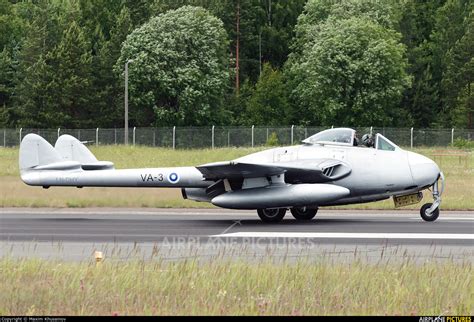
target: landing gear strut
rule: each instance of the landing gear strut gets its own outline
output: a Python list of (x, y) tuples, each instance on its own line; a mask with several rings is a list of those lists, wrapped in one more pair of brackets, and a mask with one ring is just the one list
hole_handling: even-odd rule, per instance
[[(431, 221), (435, 221), (439, 216), (439, 212), (440, 212), (439, 208), (441, 201), (441, 196), (444, 190), (444, 176), (442, 172), (440, 172), (440, 175), (437, 181), (433, 185), (433, 189), (432, 193), (434, 201), (433, 203), (427, 203), (422, 206), (420, 210), (420, 214), (423, 220), (430, 222)], [(439, 182), (441, 179), (441, 189), (439, 189)]]

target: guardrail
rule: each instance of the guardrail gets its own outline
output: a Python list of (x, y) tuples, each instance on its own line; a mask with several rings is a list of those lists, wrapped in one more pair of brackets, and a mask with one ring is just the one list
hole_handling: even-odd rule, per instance
[[(276, 137), (278, 145), (289, 145), (296, 144), (313, 134), (328, 128), (326, 127), (303, 127), (294, 125), (283, 127), (252, 126), (246, 127), (211, 126), (207, 127), (170, 127), (142, 128), (134, 127), (129, 135), (129, 141), (134, 145), (141, 145), (159, 147), (167, 147), (175, 149), (190, 148), (248, 147), (267, 145), (271, 136)], [(412, 147), (436, 147), (451, 146), (456, 139), (474, 140), (474, 129), (433, 129), (364, 127), (366, 128), (356, 128), (359, 138), (365, 133), (381, 133), (400, 146)], [(102, 145), (115, 145), (124, 143), (124, 128), (65, 129), (61, 128), (53, 129), (39, 129), (22, 128), (18, 129), (0, 129), (0, 146), (7, 147), (18, 146), (22, 138), (29, 133), (37, 133), (53, 144), (60, 135), (69, 134), (89, 144)]]

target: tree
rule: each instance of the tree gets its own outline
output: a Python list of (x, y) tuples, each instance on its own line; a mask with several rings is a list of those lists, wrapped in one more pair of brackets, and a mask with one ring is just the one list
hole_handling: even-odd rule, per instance
[(277, 126), (287, 123), (287, 114), (289, 111), (288, 95), (284, 81), (281, 72), (272, 68), (270, 64), (266, 63), (263, 68), (263, 71), (255, 87), (253, 94), (247, 104), (246, 115), (248, 124), (257, 125), (270, 125)]
[(95, 100), (94, 102), (96, 113), (101, 115), (100, 125), (107, 127), (119, 127), (123, 126), (124, 105), (123, 102), (124, 88), (123, 79), (113, 69), (116, 62), (120, 56), (122, 44), (132, 29), (132, 25), (129, 11), (127, 7), (123, 7), (117, 16), (114, 25), (109, 33), (109, 38), (102, 41), (97, 51), (97, 55), (93, 56), (92, 87), (95, 94)]
[(15, 76), (15, 64), (14, 60), (10, 55), (10, 54), (6, 48), (0, 53), (0, 108), (2, 109), (0, 113), (0, 125), (4, 126), (8, 124), (9, 118), (9, 109), (10, 101), (14, 91), (14, 85), (13, 81)]
[(446, 54), (446, 71), (443, 78), (442, 85), (444, 90), (445, 96), (444, 100), (446, 105), (447, 110), (450, 115), (449, 119), (453, 120), (455, 125), (463, 127), (474, 128), (474, 122), (473, 118), (474, 110), (474, 95), (473, 91), (474, 75), (474, 60), (473, 56), (474, 50), (474, 10), (469, 17), (465, 20), (466, 29), (463, 35)]
[(436, 125), (445, 125), (449, 126), (451, 123), (451, 117), (453, 113), (458, 113), (460, 108), (465, 111), (466, 122), (463, 122), (466, 126), (473, 127), (472, 116), (472, 95), (470, 88), (473, 78), (474, 69), (473, 62), (473, 50), (474, 4), (472, 1), (462, 0), (448, 0), (444, 5), (437, 10), (435, 17), (436, 23), (430, 37), (433, 56), (432, 62), (433, 82), (437, 95), (437, 105), (435, 106), (436, 118), (432, 121)]
[(86, 39), (82, 30), (76, 21), (72, 21), (69, 28), (64, 31), (62, 39), (57, 48), (51, 53), (51, 57), (57, 67), (51, 86), (51, 91), (56, 94), (57, 103), (55, 113), (55, 121), (53, 126), (76, 127), (80, 125), (85, 126), (92, 127), (96, 124), (94, 118), (95, 112), (91, 104), (91, 68), (92, 56)]
[(51, 52), (58, 44), (61, 38), (60, 31), (61, 29), (59, 16), (65, 12), (54, 3), (40, 2), (38, 5), (31, 7), (28, 14), (30, 18), (25, 27), (25, 37), (22, 42), (19, 58), (18, 74), (15, 80), (15, 95), (13, 99), (14, 108), (10, 111), (13, 115), (12, 121), (16, 126), (29, 127), (49, 127), (55, 118), (54, 113), (54, 107), (57, 103), (55, 93), (52, 93), (50, 87), (55, 69), (51, 64)]
[(158, 125), (203, 125), (219, 122), (220, 108), (229, 77), (227, 56), (227, 35), (220, 20), (212, 15), (204, 8), (184, 6), (176, 10), (172, 10), (151, 19), (146, 23), (132, 32), (123, 44), (120, 57), (115, 67), (117, 73), (122, 73), (124, 64), (129, 58), (134, 60), (129, 66), (129, 82), (132, 124), (142, 126), (153, 124)]
[(428, 127), (439, 114), (435, 107), (438, 106), (437, 90), (433, 81), (432, 48), (430, 38), (435, 22), (435, 13), (442, 4), (443, 0), (429, 1), (406, 0), (403, 5), (399, 27), (402, 37), (402, 43), (406, 45), (407, 51), (408, 66), (407, 71), (412, 77), (412, 85), (405, 90), (401, 105), (404, 110), (410, 113), (412, 117), (414, 126), (419, 127)]
[(383, 126), (404, 124), (400, 116), (399, 103), (404, 89), (411, 83), (406, 71), (405, 47), (399, 43), (400, 34), (364, 17), (356, 17), (347, 19), (330, 18), (318, 26), (312, 46), (305, 47), (298, 62), (289, 65), (289, 73), (294, 82), (293, 95), (297, 97), (303, 108), (298, 114), (302, 116), (302, 121), (326, 125), (336, 124), (352, 126)]

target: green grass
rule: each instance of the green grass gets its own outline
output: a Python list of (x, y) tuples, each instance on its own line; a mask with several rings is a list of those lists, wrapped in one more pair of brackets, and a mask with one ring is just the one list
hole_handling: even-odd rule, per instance
[[(54, 187), (47, 190), (36, 187), (29, 187), (22, 183), (19, 177), (18, 166), (18, 148), (0, 148), (0, 207), (201, 207), (212, 207), (212, 205), (182, 199), (180, 189), (167, 189), (159, 188), (145, 189), (123, 188), (86, 188), (82, 189)], [(106, 160), (114, 162), (117, 168), (163, 167), (174, 166), (193, 166), (210, 162), (231, 160), (266, 148), (228, 148), (193, 150), (175, 150), (163, 148), (112, 146), (91, 146), (91, 150), (99, 160)], [(468, 157), (448, 156), (435, 157), (437, 162), (446, 176), (446, 190), (443, 196), (442, 209), (474, 210), (474, 154), (470, 151)], [(345, 206), (342, 208), (361, 209), (393, 209), (393, 200), (357, 205)], [(432, 158), (440, 149), (429, 149), (425, 148), (413, 150)], [(443, 149), (443, 153), (456, 153), (461, 150), (449, 149)], [(426, 202), (431, 202), (431, 195), (426, 192), (425, 197)], [(406, 207), (410, 209), (418, 209), (420, 204)]]
[(357, 261), (349, 264), (332, 263), (324, 260), (319, 262), (273, 263), (266, 261), (255, 263), (221, 260), (203, 263), (195, 260), (165, 263), (158, 260), (117, 262), (105, 262), (97, 266), (93, 263), (69, 263), (40, 260), (17, 260), (2, 258), (0, 264), (0, 315), (330, 315), (471, 315), (474, 309), (472, 294), (474, 272), (470, 263), (458, 264), (447, 262), (418, 265), (408, 261), (397, 263), (368, 265)]

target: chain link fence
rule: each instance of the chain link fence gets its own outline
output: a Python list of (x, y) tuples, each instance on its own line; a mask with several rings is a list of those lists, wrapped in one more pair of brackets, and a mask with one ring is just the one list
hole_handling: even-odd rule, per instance
[[(306, 138), (320, 131), (327, 129), (327, 127), (302, 127), (298, 126), (276, 127), (253, 126), (245, 127), (233, 127), (214, 126), (210, 127), (171, 127), (149, 128), (130, 128), (129, 135), (129, 144), (159, 147), (166, 147), (180, 149), (232, 147), (250, 147), (266, 145), (271, 137), (276, 138), (276, 142), (280, 145), (288, 145), (297, 144)], [(474, 129), (427, 129), (405, 128), (368, 128), (356, 128), (359, 138), (365, 133), (381, 133), (399, 146), (408, 147), (446, 147), (452, 145), (456, 139), (474, 140)], [(115, 145), (124, 143), (124, 128), (113, 129), (107, 128), (85, 129), (22, 129), (0, 129), (0, 146), (7, 147), (18, 146), (24, 136), (30, 133), (35, 133), (42, 136), (53, 145), (60, 135), (69, 134), (90, 145)]]

